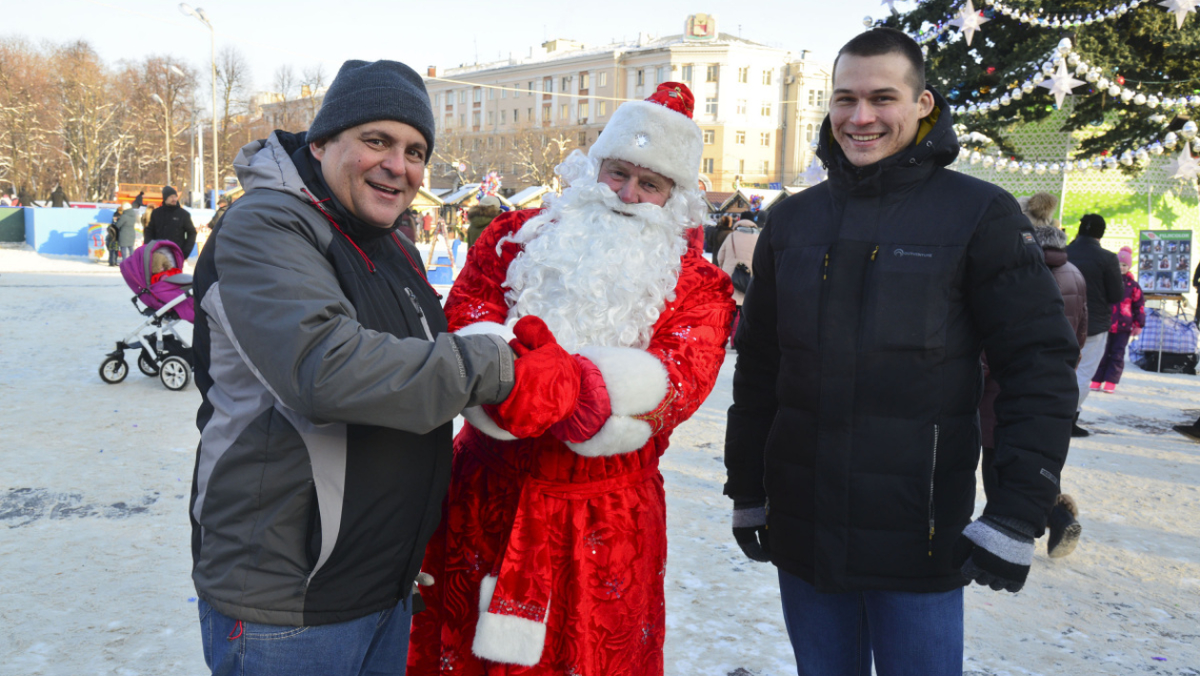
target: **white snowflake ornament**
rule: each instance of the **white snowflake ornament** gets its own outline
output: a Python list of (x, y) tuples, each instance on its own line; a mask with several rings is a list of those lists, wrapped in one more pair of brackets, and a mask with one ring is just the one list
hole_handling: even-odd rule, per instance
[[(981, 29), (982, 24), (991, 20), (984, 17), (974, 8), (972, 0), (967, 0), (965, 6), (960, 9), (958, 17), (950, 21), (949, 24), (958, 27), (964, 36), (968, 46), (970, 46), (975, 32)], [(1200, 0), (1171, 0), (1181, 2), (1200, 2)]]
[(1072, 78), (1068, 71), (1065, 63), (1060, 63), (1058, 69), (1052, 77), (1038, 84), (1037, 86), (1045, 87), (1056, 97), (1056, 107), (1060, 110), (1065, 96), (1072, 94), (1072, 88), (1085, 84), (1086, 82)]

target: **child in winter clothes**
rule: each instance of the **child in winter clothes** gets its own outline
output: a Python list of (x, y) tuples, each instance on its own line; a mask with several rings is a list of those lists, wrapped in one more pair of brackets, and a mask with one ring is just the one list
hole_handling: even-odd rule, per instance
[(1113, 321), (1108, 337), (1105, 352), (1090, 383), (1090, 390), (1102, 390), (1107, 393), (1113, 393), (1124, 369), (1125, 352), (1130, 338), (1139, 334), (1145, 324), (1143, 291), (1131, 272), (1132, 258), (1131, 248), (1127, 246), (1121, 248), (1118, 255), (1124, 286), (1124, 297), (1121, 303), (1113, 306)]
[(169, 252), (158, 249), (153, 254), (151, 264), (151, 284), (157, 283), (161, 279), (165, 277), (169, 277), (182, 272), (180, 268), (176, 267), (176, 262), (173, 257)]

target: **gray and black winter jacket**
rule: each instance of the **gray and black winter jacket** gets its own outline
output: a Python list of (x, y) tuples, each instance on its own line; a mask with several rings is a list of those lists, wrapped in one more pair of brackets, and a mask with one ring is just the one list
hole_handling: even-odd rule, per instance
[(866, 168), (854, 167), (832, 140), (829, 119), (822, 125), (819, 155), (829, 168), (829, 179), (774, 206), (754, 252), (754, 279), (745, 297), (736, 339), (738, 355), (726, 436), (727, 493), (738, 502), (768, 499), (771, 559), (779, 567), (829, 593), (875, 589), (920, 592), (947, 591), (963, 585), (954, 545), (972, 516), (980, 442), (977, 408), (983, 385), (980, 357), (984, 347), (1002, 392), (996, 403), (995, 462), (1001, 489), (989, 497), (984, 513), (1021, 520), (1040, 531), (1048, 507), (1056, 498), (1077, 396), (1073, 372), (1079, 348), (1065, 317), (1059, 289), (1015, 200), (1001, 188), (945, 168), (960, 151), (945, 100), (934, 94), (941, 116), (913, 146)]
[(381, 229), (356, 220), (332, 198), (303, 136), (276, 131), (269, 139), (245, 146), (234, 163), (246, 192), (216, 225), (196, 267), (195, 379), (204, 397), (196, 420), (201, 433), (192, 493), (194, 580), (199, 596), (222, 613), (241, 620), (278, 625), (309, 626), (350, 620), (396, 605), (410, 591), (427, 542), (438, 522), (450, 471), (452, 419), (466, 406), (503, 402), (513, 387), (513, 354), (501, 337), (450, 335), (435, 291), (426, 281), (418, 252), (392, 229)]

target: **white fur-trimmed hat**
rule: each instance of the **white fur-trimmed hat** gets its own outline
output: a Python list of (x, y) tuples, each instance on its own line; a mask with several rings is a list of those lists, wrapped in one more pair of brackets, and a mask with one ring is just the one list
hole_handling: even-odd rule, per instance
[(703, 147), (702, 132), (692, 118), (694, 99), (691, 90), (683, 83), (665, 82), (660, 84), (654, 94), (644, 101), (630, 101), (619, 106), (588, 154), (596, 160), (619, 159), (649, 169), (673, 180), (676, 185), (692, 189), (697, 188)]

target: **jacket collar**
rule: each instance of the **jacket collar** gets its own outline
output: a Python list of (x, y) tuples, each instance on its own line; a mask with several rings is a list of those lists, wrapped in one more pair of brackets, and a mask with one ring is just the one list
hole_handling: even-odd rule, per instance
[(864, 196), (892, 193), (921, 183), (937, 169), (951, 164), (958, 157), (959, 147), (947, 101), (934, 88), (926, 86), (934, 98), (934, 111), (920, 122), (917, 138), (913, 145), (872, 165), (857, 167), (850, 162), (833, 138), (830, 116), (826, 116), (821, 128), (817, 155), (828, 169), (831, 186), (835, 191)]

